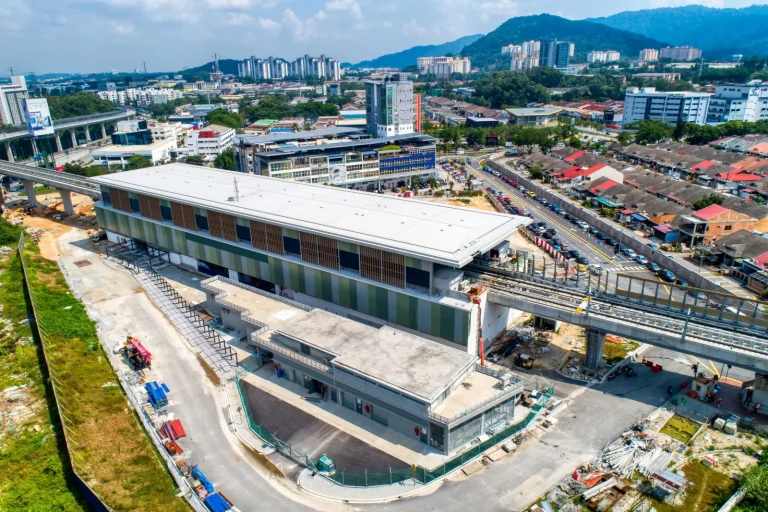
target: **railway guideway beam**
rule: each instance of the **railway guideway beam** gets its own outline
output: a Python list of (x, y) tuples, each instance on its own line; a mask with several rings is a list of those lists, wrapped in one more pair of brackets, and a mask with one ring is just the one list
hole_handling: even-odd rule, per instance
[(602, 357), (605, 338), (607, 333), (598, 329), (592, 328), (588, 328), (585, 330), (586, 342), (586, 351), (585, 366), (590, 369), (598, 369), (602, 364)]

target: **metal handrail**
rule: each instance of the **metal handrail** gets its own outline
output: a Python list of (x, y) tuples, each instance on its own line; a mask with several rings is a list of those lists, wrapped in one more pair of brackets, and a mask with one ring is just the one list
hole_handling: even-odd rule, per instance
[(328, 373), (332, 372), (332, 368), (329, 366), (302, 355), (284, 346), (264, 339), (259, 337), (255, 333), (251, 337), (251, 341), (263, 346), (273, 352), (278, 352), (302, 363), (306, 365), (322, 371)]
[(222, 292), (227, 293), (223, 290), (214, 287), (213, 283), (216, 281), (220, 281), (240, 288), (250, 292), (255, 293), (264, 297), (269, 298), (308, 312), (314, 309), (311, 307), (273, 293), (268, 292), (221, 276), (213, 276), (201, 282), (201, 287), (205, 290), (218, 294)]
[(469, 408), (451, 417), (446, 417), (432, 412), (428, 412), (428, 417), (437, 421), (445, 425), (451, 425), (460, 420), (465, 418), (472, 413), (492, 403), (512, 395), (522, 392), (523, 388), (523, 381), (517, 378), (517, 382), (512, 385), (505, 388), (500, 392), (489, 398), (480, 402)]

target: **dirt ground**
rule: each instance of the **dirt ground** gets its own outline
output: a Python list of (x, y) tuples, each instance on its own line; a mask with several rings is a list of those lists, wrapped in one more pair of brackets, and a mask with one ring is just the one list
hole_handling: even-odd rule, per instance
[(485, 211), (496, 212), (496, 211), (487, 199), (483, 196), (479, 196), (475, 197), (444, 197), (440, 198), (430, 197), (418, 197), (419, 200), (440, 204), (452, 206), (471, 208)]

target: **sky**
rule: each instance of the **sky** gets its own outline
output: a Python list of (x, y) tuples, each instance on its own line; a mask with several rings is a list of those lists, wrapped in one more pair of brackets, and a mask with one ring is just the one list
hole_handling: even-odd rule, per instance
[(355, 62), (402, 50), (416, 45), (444, 43), (469, 34), (490, 32), (509, 17), (543, 13), (549, 13), (573, 19), (614, 14), (621, 11), (696, 4), (718, 7), (743, 7), (767, 0), (591, 0), (219, 0), (0, 0), (0, 76), (8, 75), (11, 66), (16, 74), (69, 72), (126, 71), (146, 66), (148, 71), (173, 71), (205, 64), (216, 52), (221, 58), (242, 59), (251, 55), (262, 57), (274, 56), (292, 60), (301, 55), (326, 55), (342, 61)]

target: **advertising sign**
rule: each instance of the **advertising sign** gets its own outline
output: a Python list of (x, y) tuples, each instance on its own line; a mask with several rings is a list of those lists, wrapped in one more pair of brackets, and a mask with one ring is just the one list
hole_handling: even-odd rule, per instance
[(33, 137), (37, 137), (54, 134), (54, 130), (47, 99), (43, 98), (30, 98), (24, 100), (25, 113), (29, 132)]

